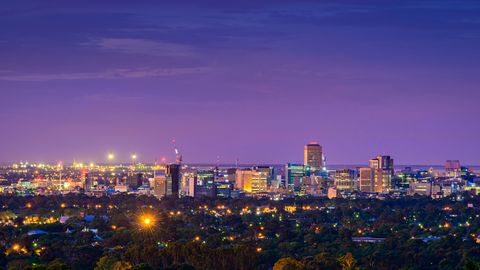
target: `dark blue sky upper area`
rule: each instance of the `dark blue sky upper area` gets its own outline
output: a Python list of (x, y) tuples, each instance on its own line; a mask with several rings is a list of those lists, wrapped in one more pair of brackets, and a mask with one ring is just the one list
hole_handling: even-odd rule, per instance
[(136, 151), (145, 163), (164, 156), (173, 160), (172, 137), (176, 140), (186, 162), (234, 162), (237, 157), (241, 163), (264, 163), (301, 162), (303, 145), (311, 140), (319, 141), (324, 147), (329, 163), (361, 164), (377, 154), (390, 154), (401, 164), (441, 164), (447, 159), (459, 159), (465, 164), (480, 164), (479, 124), (480, 76), (480, 1), (190, 1), (93, 1), (11, 1), (0, 4), (0, 161), (34, 160), (43, 162), (60, 160), (103, 161), (107, 151), (114, 151), (120, 160), (127, 160), (130, 152)]

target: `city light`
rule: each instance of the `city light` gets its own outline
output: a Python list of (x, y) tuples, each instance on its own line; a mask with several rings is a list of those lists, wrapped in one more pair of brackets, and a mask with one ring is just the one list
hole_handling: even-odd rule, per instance
[(141, 226), (141, 227), (146, 228), (150, 228), (154, 225), (155, 221), (155, 219), (153, 215), (148, 214), (144, 214), (139, 217), (139, 222)]
[(480, 0), (328, 1), (74, 1), (3, 1), (0, 10), (0, 102), (0, 269), (115, 269), (282, 270), (343, 269), (480, 269), (480, 93)]

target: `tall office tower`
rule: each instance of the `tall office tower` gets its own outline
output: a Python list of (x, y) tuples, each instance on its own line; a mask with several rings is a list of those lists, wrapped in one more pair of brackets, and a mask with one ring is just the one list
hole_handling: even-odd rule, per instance
[(216, 197), (215, 171), (213, 170), (198, 170), (197, 173), (196, 178), (196, 182), (194, 188), (194, 196), (197, 197)]
[(158, 170), (154, 171), (153, 188), (153, 193), (157, 198), (161, 198), (167, 195), (167, 177), (164, 169), (162, 170)]
[(445, 163), (445, 171), (447, 175), (448, 176), (452, 177), (456, 177), (460, 176), (461, 172), (461, 165), (459, 160), (447, 160)]
[(355, 187), (356, 176), (356, 172), (355, 170), (347, 169), (343, 169), (341, 170), (337, 170), (335, 176), (334, 184), (336, 189), (339, 191), (353, 192)]
[(388, 193), (392, 188), (392, 179), (394, 174), (394, 170), (393, 168), (394, 164), (394, 160), (389, 156), (377, 156), (375, 159), (371, 159), (369, 163), (371, 168), (373, 169), (374, 179), (373, 184), (374, 182), (374, 192), (384, 193)]
[(166, 168), (167, 186), (167, 195), (172, 195), (176, 197), (180, 196), (179, 195), (180, 185), (180, 169), (181, 165), (179, 164), (168, 164)]
[(235, 184), (235, 188), (241, 190), (248, 192), (252, 192), (252, 185), (253, 171), (250, 169), (239, 169), (236, 171)]
[(269, 180), (271, 176), (271, 169), (272, 168), (263, 166), (261, 167), (255, 167), (252, 174), (251, 187), (252, 193), (264, 192), (267, 191), (268, 185)]
[(188, 178), (188, 186), (187, 193), (186, 191), (187, 196), (194, 197), (195, 195), (196, 179), (196, 177), (194, 176)]
[(322, 170), (323, 166), (323, 157), (322, 146), (320, 145), (316, 142), (311, 142), (304, 146), (304, 165), (306, 165), (310, 166), (313, 172), (317, 171)]
[(311, 171), (311, 167), (308, 165), (295, 164), (287, 163), (285, 169), (285, 187), (290, 190), (298, 190), (301, 185), (305, 182), (309, 183), (310, 179)]
[(194, 195), (194, 187), (196, 179), (196, 174), (195, 170), (189, 169), (188, 168), (184, 170), (181, 170), (179, 193), (180, 196), (188, 196), (193, 197)]
[(374, 188), (374, 174), (373, 176), (374, 171), (372, 168), (366, 167), (361, 167), (363, 168), (359, 168), (359, 190), (362, 192), (366, 192), (368, 193), (373, 192)]

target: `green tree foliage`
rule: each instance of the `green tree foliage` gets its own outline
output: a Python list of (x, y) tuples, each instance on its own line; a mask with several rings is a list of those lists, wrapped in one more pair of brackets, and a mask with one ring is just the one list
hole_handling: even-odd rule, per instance
[(279, 259), (275, 264), (274, 263), (273, 270), (302, 270), (305, 268), (304, 264), (297, 260), (293, 258), (289, 257), (285, 258), (283, 258)]

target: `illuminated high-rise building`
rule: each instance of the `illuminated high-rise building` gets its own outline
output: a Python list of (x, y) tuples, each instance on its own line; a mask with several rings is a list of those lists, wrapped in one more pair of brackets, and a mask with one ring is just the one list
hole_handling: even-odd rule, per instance
[(317, 171), (322, 170), (324, 165), (323, 162), (323, 157), (322, 146), (320, 145), (316, 142), (311, 142), (304, 146), (304, 165), (309, 166), (310, 166), (311, 170), (313, 171)]
[(181, 172), (180, 181), (180, 185), (179, 190), (180, 196), (188, 196), (193, 197), (194, 195), (194, 189), (196, 178), (196, 174), (195, 170), (189, 169), (187, 168), (186, 170), (182, 170)]
[(268, 183), (271, 176), (271, 169), (272, 168), (263, 166), (261, 167), (255, 167), (253, 171), (251, 183), (251, 191), (252, 193), (263, 192), (267, 191)]
[(359, 190), (362, 192), (366, 192), (368, 193), (373, 192), (374, 188), (374, 174), (373, 176), (374, 171), (372, 168), (366, 167), (362, 167), (364, 168), (359, 168), (359, 180), (358, 178), (359, 186)]
[(373, 176), (374, 192), (383, 193), (387, 193), (393, 188), (392, 183), (393, 184), (392, 180), (394, 175), (394, 160), (389, 156), (378, 156), (375, 158), (370, 160), (369, 164), (373, 171)]
[(196, 181), (194, 188), (194, 197), (216, 197), (216, 193), (215, 174), (216, 174), (215, 170), (206, 169), (208, 170), (201, 169), (203, 170), (197, 170)]
[(306, 182), (310, 183), (311, 167), (308, 165), (295, 164), (287, 163), (285, 169), (285, 186), (287, 189), (294, 190), (298, 190), (299, 187)]
[(235, 188), (241, 190), (248, 192), (252, 192), (252, 185), (253, 171), (250, 169), (239, 169), (236, 171), (235, 184)]
[(165, 168), (161, 167), (163, 168), (158, 168), (154, 171), (153, 186), (153, 193), (157, 198), (161, 198), (167, 195), (167, 176), (165, 172)]
[(336, 189), (339, 191), (353, 192), (355, 187), (356, 176), (356, 172), (355, 170), (347, 169), (343, 169), (341, 170), (337, 170), (335, 176), (334, 184)]

